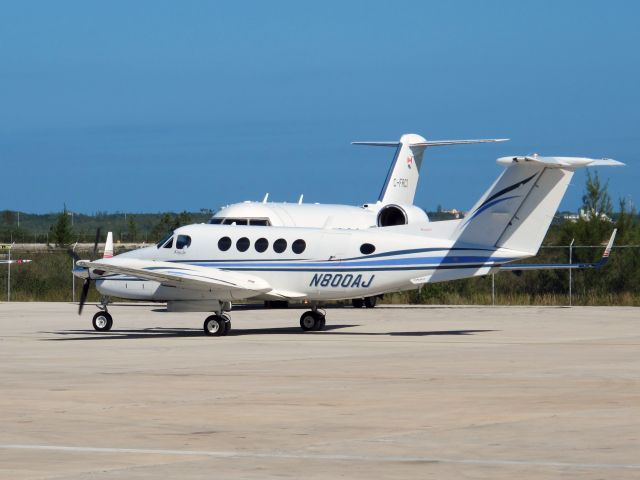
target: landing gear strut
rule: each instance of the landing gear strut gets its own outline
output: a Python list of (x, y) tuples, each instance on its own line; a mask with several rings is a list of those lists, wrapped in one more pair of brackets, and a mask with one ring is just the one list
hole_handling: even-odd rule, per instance
[(303, 313), (300, 319), (300, 325), (303, 331), (320, 331), (324, 329), (325, 325), (325, 315), (321, 313), (316, 309)]
[(225, 313), (219, 314), (221, 315), (216, 314), (210, 316), (204, 321), (203, 328), (205, 335), (212, 336), (226, 336), (230, 332), (231, 328), (231, 322), (230, 317)]
[(107, 308), (109, 301), (109, 297), (105, 296), (102, 296), (98, 308), (101, 310), (95, 314), (92, 321), (93, 327), (96, 331), (110, 331), (113, 325), (113, 321), (112, 317), (109, 313)]

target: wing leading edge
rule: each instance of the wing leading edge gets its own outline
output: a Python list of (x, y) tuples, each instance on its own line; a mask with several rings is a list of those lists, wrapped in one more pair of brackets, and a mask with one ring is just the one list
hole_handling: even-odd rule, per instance
[(250, 275), (222, 270), (221, 269), (169, 262), (149, 261), (136, 259), (115, 258), (93, 261), (79, 260), (77, 266), (92, 269), (95, 275), (102, 275), (109, 273), (128, 275), (145, 280), (155, 281), (168, 286), (179, 288), (211, 292), (213, 297), (230, 295), (234, 298), (249, 298), (272, 291), (272, 287), (262, 278)]

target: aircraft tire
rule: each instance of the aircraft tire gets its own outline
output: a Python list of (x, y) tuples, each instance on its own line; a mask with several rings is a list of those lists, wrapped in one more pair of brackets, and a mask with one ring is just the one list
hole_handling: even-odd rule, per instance
[(300, 325), (303, 331), (318, 331), (323, 329), (325, 325), (325, 316), (317, 312), (312, 311), (308, 311), (303, 313), (300, 319)]
[(97, 331), (110, 331), (113, 325), (113, 321), (112, 317), (108, 312), (104, 311), (99, 311), (94, 315), (92, 320), (93, 328)]
[(216, 315), (211, 315), (204, 321), (203, 328), (205, 335), (212, 336), (222, 336), (226, 335), (227, 329), (231, 326), (227, 327), (226, 324), (228, 323), (224, 317)]
[(373, 308), (376, 306), (377, 302), (377, 297), (375, 296), (371, 296), (373, 297), (366, 297), (364, 300), (364, 306), (367, 308)]
[(357, 299), (352, 299), (352, 306), (355, 308), (362, 308), (364, 305), (364, 299), (360, 298), (355, 298)]

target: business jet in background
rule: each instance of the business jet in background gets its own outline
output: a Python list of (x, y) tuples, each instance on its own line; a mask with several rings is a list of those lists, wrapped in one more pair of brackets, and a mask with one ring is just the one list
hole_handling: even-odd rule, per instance
[[(297, 203), (268, 202), (268, 193), (262, 202), (247, 201), (226, 206), (217, 211), (210, 220), (209, 224), (256, 226), (301, 227), (331, 229), (362, 229), (429, 222), (428, 216), (424, 210), (414, 205), (414, 199), (422, 165), (424, 152), (428, 148), (442, 146), (502, 142), (508, 139), (436, 140), (427, 140), (418, 134), (403, 134), (399, 141), (379, 142), (353, 142), (354, 145), (363, 145), (395, 148), (395, 154), (377, 201), (357, 206), (337, 204), (303, 203), (303, 195)], [(352, 299), (353, 307), (375, 307), (378, 296)], [(265, 307), (287, 307), (288, 301), (265, 301)]]
[(206, 335), (223, 336), (231, 330), (230, 310), (233, 302), (246, 299), (275, 300), (306, 300), (312, 307), (299, 318), (303, 331), (319, 331), (325, 327), (325, 314), (319, 307), (326, 301), (376, 296), (385, 293), (415, 289), (425, 284), (488, 275), (504, 269), (519, 270), (542, 268), (585, 268), (602, 266), (608, 258), (615, 230), (600, 262), (591, 264), (515, 265), (511, 263), (536, 255), (576, 168), (623, 165), (615, 160), (566, 157), (533, 156), (499, 158), (498, 163), (507, 167), (463, 219), (365, 229), (334, 229), (214, 224), (190, 225), (178, 228), (156, 245), (97, 260), (77, 260), (73, 273), (84, 280), (79, 309), (81, 314), (92, 280), (105, 299), (93, 319), (93, 327), (100, 332), (110, 330), (114, 321), (107, 310), (108, 296), (137, 300), (167, 302), (167, 311), (215, 312), (204, 320), (203, 330)]

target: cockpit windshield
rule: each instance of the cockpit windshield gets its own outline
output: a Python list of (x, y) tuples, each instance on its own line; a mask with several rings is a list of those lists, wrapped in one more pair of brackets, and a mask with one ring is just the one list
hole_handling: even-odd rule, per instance
[(173, 234), (173, 232), (170, 232), (157, 243), (157, 248), (161, 248), (165, 243), (172, 238)]

